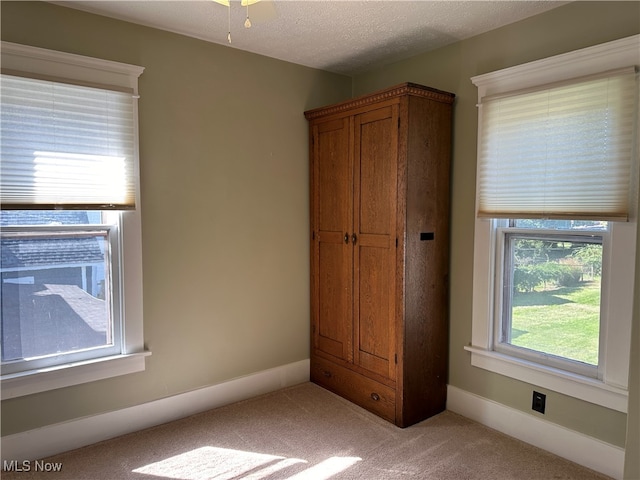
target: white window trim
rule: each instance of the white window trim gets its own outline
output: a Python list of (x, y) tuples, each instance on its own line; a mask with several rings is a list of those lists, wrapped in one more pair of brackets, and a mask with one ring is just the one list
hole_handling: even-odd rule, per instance
[[(496, 230), (493, 226), (493, 220), (477, 218), (475, 226), (472, 331), (471, 345), (464, 348), (471, 353), (471, 365), (554, 391), (626, 413), (628, 401), (627, 389), (634, 287), (637, 211), (629, 223), (615, 223), (611, 235), (615, 237), (615, 247), (604, 253), (603, 262), (610, 262), (607, 270), (616, 272), (615, 286), (609, 278), (602, 294), (608, 320), (603, 327), (605, 367), (602, 381), (549, 367), (496, 352), (493, 348), (496, 248)], [(478, 103), (483, 97), (634, 65), (640, 65), (640, 34), (619, 40), (482, 75), (471, 78), (478, 89)], [(634, 258), (629, 258), (629, 252), (634, 252)]]
[[(140, 198), (136, 198), (137, 210), (121, 212), (120, 232), (122, 248), (120, 262), (122, 285), (123, 346), (122, 354), (106, 357), (1, 376), (1, 396), (2, 400), (141, 371), (145, 370), (145, 357), (152, 353), (145, 350), (143, 331), (142, 244)], [(2, 68), (37, 75), (69, 79), (89, 85), (105, 85), (131, 91), (136, 98), (138, 94), (138, 77), (145, 71), (142, 67), (27, 46), (2, 41), (0, 50)], [(134, 103), (134, 112), (136, 121), (134, 125), (136, 142), (138, 138), (137, 102)], [(136, 168), (138, 168), (138, 147), (136, 143)]]

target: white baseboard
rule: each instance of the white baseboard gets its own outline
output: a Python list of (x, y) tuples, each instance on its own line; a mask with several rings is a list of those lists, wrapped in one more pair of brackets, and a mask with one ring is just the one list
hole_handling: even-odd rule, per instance
[(310, 362), (306, 359), (204, 388), (115, 411), (69, 421), (2, 437), (0, 445), (2, 460), (36, 460), (136, 431), (165, 423), (208, 410), (308, 381), (310, 374)]
[(617, 479), (623, 478), (625, 450), (581, 433), (577, 432), (476, 395), (450, 385), (448, 386), (447, 409), (478, 422), (488, 427), (596, 471)]
[[(161, 424), (290, 386), (309, 381), (309, 359), (234, 379), (220, 384), (111, 412), (73, 420), (3, 437), (0, 444), (2, 460), (32, 460), (39, 459)], [(623, 479), (624, 461), (624, 449), (571, 430), (454, 387), (448, 386), (447, 409), (513, 437), (616, 479)]]

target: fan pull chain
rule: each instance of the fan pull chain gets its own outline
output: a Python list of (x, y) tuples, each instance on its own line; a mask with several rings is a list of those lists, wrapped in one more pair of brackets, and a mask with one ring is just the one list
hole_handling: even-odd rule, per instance
[(228, 11), (228, 37), (227, 35), (228, 43), (231, 44), (232, 43), (231, 36), (231, 2), (229, 2)]

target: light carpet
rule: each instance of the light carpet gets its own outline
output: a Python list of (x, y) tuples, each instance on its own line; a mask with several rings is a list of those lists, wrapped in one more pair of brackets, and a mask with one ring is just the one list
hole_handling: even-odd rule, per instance
[(447, 411), (408, 428), (401, 429), (312, 383), (305, 383), (275, 392), (45, 459), (47, 463), (60, 465), (61, 472), (16, 472), (3, 474), (3, 480), (54, 479), (133, 479), (140, 480), (163, 479), (197, 480), (204, 479), (229, 480), (300, 480), (357, 479), (378, 480), (411, 479), (457, 480), (522, 479), (602, 480), (608, 478), (557, 456), (502, 434), (457, 414)]

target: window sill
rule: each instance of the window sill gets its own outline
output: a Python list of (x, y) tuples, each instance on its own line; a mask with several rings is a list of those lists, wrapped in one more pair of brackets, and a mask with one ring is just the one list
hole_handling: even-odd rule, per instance
[(472, 346), (464, 346), (465, 350), (471, 352), (471, 365), (480, 368), (541, 387), (563, 394), (621, 412), (627, 413), (628, 401), (628, 394), (627, 390), (609, 385), (601, 381), (594, 379), (537, 364), (499, 353)]
[(85, 361), (11, 374), (0, 377), (1, 385), (1, 399), (4, 400), (46, 391), (99, 380), (141, 371), (145, 370), (145, 357), (151, 355), (151, 351), (144, 351), (139, 353), (126, 354)]

